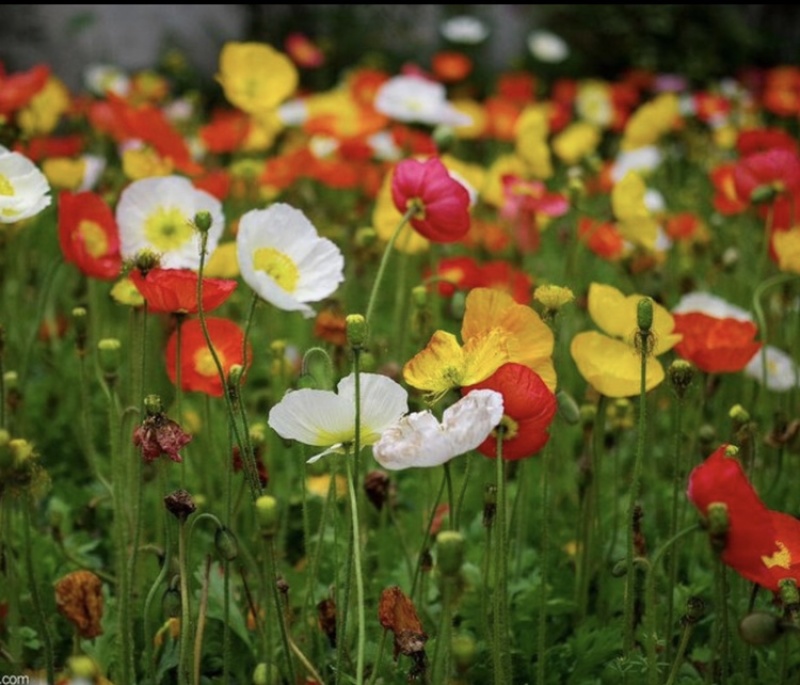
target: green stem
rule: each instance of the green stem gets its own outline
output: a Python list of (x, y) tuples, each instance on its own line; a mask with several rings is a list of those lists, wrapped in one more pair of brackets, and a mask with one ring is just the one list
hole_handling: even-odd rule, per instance
[[(673, 466), (674, 470), (670, 525), (669, 534), (671, 538), (677, 534), (680, 505), (680, 495), (684, 487), (684, 464), (682, 444), (683, 399), (678, 397), (675, 409), (674, 445)], [(667, 661), (672, 648), (672, 637), (674, 610), (674, 597), (671, 590), (667, 595), (667, 618), (665, 626)], [(676, 584), (678, 555), (673, 550), (669, 557), (669, 588), (674, 588)]]
[(294, 663), (292, 657), (292, 653), (289, 642), (288, 631), (286, 624), (286, 613), (283, 606), (278, 588), (278, 576), (275, 555), (274, 541), (271, 537), (264, 540), (264, 546), (267, 559), (269, 577), (268, 579), (275, 608), (280, 633), (287, 666), (288, 682), (293, 683), (297, 682), (295, 676)]
[(358, 537), (359, 525), (356, 489), (354, 479), (353, 468), (350, 460), (346, 457), (347, 472), (349, 487), (351, 518), (352, 528), (356, 537), (353, 546), (353, 557), (356, 585), (357, 617), (357, 628), (358, 632), (356, 677), (355, 681), (357, 685), (361, 685), (364, 681), (365, 629), (365, 620), (364, 587), (362, 574), (360, 544)]
[(442, 497), (446, 483), (446, 477), (443, 476), (439, 489), (432, 506), (424, 533), (421, 547), (417, 557), (410, 595), (413, 601), (420, 575), (422, 563), (422, 559), (430, 539), (430, 533), (439, 503)]
[(192, 684), (191, 635), (191, 613), (189, 587), (189, 572), (187, 560), (187, 543), (188, 531), (185, 519), (178, 519), (178, 528), (179, 569), (181, 605), (180, 646), (179, 658), (178, 679), (179, 685), (188, 685)]
[(540, 578), (537, 646), (537, 683), (544, 685), (546, 674), (546, 634), (547, 612), (547, 593), (549, 550), (549, 526), (550, 522), (549, 509), (549, 467), (551, 448), (551, 441), (547, 442), (541, 459), (542, 469), (540, 492), (541, 519), (540, 538)]
[(442, 576), (442, 607), (440, 619), (440, 626), (433, 653), (431, 670), (433, 683), (447, 683), (449, 678), (449, 661), (452, 621), (453, 587), (454, 579), (449, 576)]
[(448, 503), (449, 511), (447, 519), (448, 519), (450, 528), (455, 530), (455, 525), (454, 521), (455, 515), (455, 502), (451, 471), (449, 462), (445, 462), (443, 465), (448, 496)]
[(510, 656), (508, 628), (507, 567), (506, 527), (507, 513), (506, 509), (505, 464), (502, 453), (503, 433), (498, 430), (496, 452), (497, 517), (495, 526), (496, 532), (494, 550), (495, 576), (493, 599), (494, 647), (494, 685), (506, 685), (511, 682), (509, 662)]
[(369, 680), (367, 685), (375, 685), (378, 678), (387, 639), (388, 629), (383, 629), (374, 666)]
[(694, 623), (686, 621), (683, 627), (683, 630), (674, 661), (666, 685), (674, 685), (681, 665), (682, 665), (685, 653), (694, 627)]
[(470, 457), (470, 455), (465, 455), (466, 460), (460, 488), (455, 511), (453, 513), (453, 526), (454, 530), (458, 530), (459, 527), (460, 517), (462, 511), (472, 465), (473, 461)]

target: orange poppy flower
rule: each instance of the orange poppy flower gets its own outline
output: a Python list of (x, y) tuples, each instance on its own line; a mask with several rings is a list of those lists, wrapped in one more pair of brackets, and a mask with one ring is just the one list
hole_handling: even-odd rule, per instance
[[(154, 268), (143, 275), (139, 270), (133, 270), (129, 277), (147, 302), (149, 311), (156, 313), (170, 313), (193, 314), (198, 312), (197, 290), (198, 284), (198, 273), (188, 269), (170, 269)], [(233, 280), (205, 278), (203, 282), (203, 312), (209, 312), (218, 307), (228, 299), (239, 283)]]
[(700, 370), (710, 373), (728, 373), (741, 371), (761, 348), (762, 344), (753, 340), (757, 333), (757, 327), (751, 321), (744, 321), (733, 318), (717, 318), (701, 312), (673, 313), (675, 324), (674, 331), (684, 337), (674, 348), (677, 354), (694, 364)]
[(64, 191), (59, 196), (58, 228), (60, 245), (66, 261), (74, 264), (87, 276), (107, 280), (115, 279), (120, 273), (122, 266), (119, 235), (116, 222), (110, 208), (99, 195), (89, 192), (73, 193)]
[(437, 79), (444, 83), (452, 83), (460, 81), (466, 78), (472, 70), (473, 64), (469, 57), (463, 53), (454, 51), (440, 51), (433, 56), (432, 63), (432, 70)]

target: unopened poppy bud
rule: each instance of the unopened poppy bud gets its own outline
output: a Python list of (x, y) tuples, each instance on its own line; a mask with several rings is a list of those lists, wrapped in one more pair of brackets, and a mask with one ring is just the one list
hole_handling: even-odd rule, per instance
[(637, 324), (639, 331), (645, 333), (651, 330), (653, 322), (653, 304), (651, 299), (647, 297), (640, 299), (637, 306)]
[(106, 338), (100, 340), (97, 345), (99, 366), (107, 382), (111, 382), (116, 379), (121, 361), (121, 342), (115, 338)]
[(196, 509), (196, 505), (192, 496), (187, 490), (177, 490), (164, 497), (164, 503), (168, 511), (176, 517), (179, 521), (184, 522)]
[(693, 596), (688, 598), (686, 605), (686, 611), (681, 620), (682, 625), (693, 625), (700, 621), (705, 616), (705, 603), (701, 597)]
[(560, 389), (556, 394), (559, 415), (570, 425), (577, 425), (581, 420), (581, 410), (578, 406), (575, 400), (570, 394)]
[(86, 353), (86, 345), (88, 337), (88, 313), (85, 307), (76, 307), (71, 311), (73, 327), (75, 331), (75, 342), (78, 353), (82, 356)]
[(371, 352), (366, 351), (362, 351), (361, 358), (361, 371), (366, 373), (372, 372), (377, 368), (377, 364), (376, 360), (374, 356)]
[(277, 668), (273, 665), (262, 662), (257, 665), (253, 672), (252, 681), (253, 685), (277, 685), (280, 681), (280, 674)]
[(457, 290), (450, 299), (450, 314), (454, 320), (462, 320), (464, 316), (466, 307), (466, 295), (462, 290)]
[(739, 453), (739, 448), (735, 445), (730, 444), (726, 446), (724, 453), (726, 457), (736, 457)]
[(278, 503), (274, 497), (267, 495), (262, 495), (255, 501), (256, 512), (257, 518), (262, 535), (268, 538), (274, 537), (278, 531), (279, 516)]
[(669, 367), (667, 373), (676, 396), (680, 399), (684, 398), (694, 379), (695, 370), (692, 364), (685, 360), (678, 359), (672, 362)]
[(451, 652), (454, 664), (458, 671), (465, 671), (473, 664), (477, 650), (476, 640), (471, 635), (465, 634), (460, 634), (453, 637), (451, 644)]
[(712, 547), (717, 552), (721, 552), (725, 549), (729, 527), (729, 522), (728, 509), (726, 504), (721, 502), (712, 502), (709, 506), (707, 512), (707, 525)]
[(376, 243), (378, 237), (374, 228), (370, 227), (362, 227), (357, 230), (355, 234), (355, 245), (359, 248), (368, 248), (372, 246)]
[(733, 421), (741, 426), (749, 422), (750, 420), (750, 415), (744, 407), (740, 404), (736, 404), (731, 408), (729, 412), (729, 416)]
[(415, 286), (411, 292), (411, 297), (413, 305), (418, 308), (423, 308), (427, 306), (429, 298), (427, 288), (424, 286)]
[(758, 186), (751, 192), (750, 199), (751, 203), (756, 204), (760, 204), (770, 202), (776, 197), (777, 193), (776, 188), (769, 184), (765, 184)]
[(136, 254), (133, 266), (140, 272), (143, 277), (147, 275), (152, 270), (160, 266), (160, 258), (158, 254), (148, 249), (143, 249)]
[(780, 617), (766, 611), (755, 611), (745, 616), (740, 622), (738, 628), (739, 635), (744, 642), (753, 646), (767, 646), (773, 644), (783, 635), (784, 631)]
[(100, 670), (98, 666), (91, 657), (84, 655), (71, 656), (67, 661), (67, 669), (71, 678), (80, 681), (95, 682), (101, 674)]
[(346, 317), (346, 332), (348, 342), (353, 350), (363, 348), (367, 340), (368, 334), (368, 328), (366, 320), (364, 316), (360, 314), (351, 314)]
[(182, 605), (180, 591), (175, 587), (168, 587), (165, 591), (162, 597), (162, 611), (165, 618), (180, 618)]
[(154, 416), (163, 413), (163, 404), (160, 396), (156, 394), (150, 394), (145, 397), (144, 402), (144, 406), (148, 416)]
[(223, 525), (217, 529), (215, 536), (215, 547), (222, 558), (227, 561), (233, 561), (238, 557), (239, 551), (237, 538), (232, 531)]
[(207, 233), (210, 229), (213, 223), (213, 218), (210, 212), (206, 210), (201, 210), (194, 215), (194, 224), (198, 231), (202, 233)]
[(437, 560), (439, 569), (443, 576), (450, 578), (457, 576), (464, 562), (465, 546), (465, 541), (463, 535), (456, 531), (441, 531), (436, 538), (437, 546)]
[(234, 364), (230, 366), (228, 373), (227, 382), (229, 388), (236, 388), (240, 385), (244, 371), (244, 367), (239, 364)]

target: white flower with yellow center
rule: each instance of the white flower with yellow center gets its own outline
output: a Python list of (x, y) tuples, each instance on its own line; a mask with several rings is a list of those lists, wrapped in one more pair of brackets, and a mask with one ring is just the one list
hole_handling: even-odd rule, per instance
[(146, 249), (159, 254), (161, 268), (199, 270), (201, 238), (193, 223), (196, 213), (203, 211), (210, 212), (212, 219), (207, 241), (207, 258), (215, 249), (224, 228), (224, 218), (220, 201), (207, 192), (196, 189), (188, 179), (176, 175), (136, 180), (124, 189), (117, 206), (116, 216), (120, 237), (121, 254), (124, 259), (133, 260), (139, 252)]
[(344, 258), (339, 248), (330, 240), (319, 236), (315, 227), (301, 211), (283, 203), (277, 203), (266, 209), (249, 211), (241, 217), (237, 239), (238, 262), (242, 278), (260, 297), (280, 309), (288, 311), (299, 311), (307, 318), (314, 316), (314, 310), (306, 303), (320, 301), (334, 292), (343, 279)]
[[(355, 395), (355, 374), (350, 374), (338, 383), (337, 392), (325, 390), (305, 389), (289, 391), (278, 404), (271, 409), (268, 419), (269, 426), (285, 439), (295, 440), (308, 445), (328, 448), (307, 461), (311, 463), (332, 452), (341, 451), (352, 444), (355, 439), (356, 414)], [(388, 377), (379, 374), (361, 373), (359, 377), (360, 383), (360, 443), (362, 447), (374, 444), (385, 430), (397, 422), (408, 411), (407, 390)]]
[(456, 109), (446, 98), (446, 89), (443, 85), (420, 76), (410, 75), (399, 75), (389, 79), (379, 87), (375, 97), (374, 106), (377, 111), (395, 120), (407, 123), (418, 123), (432, 125), (466, 126), (472, 124), (472, 118)]
[(51, 203), (50, 187), (45, 176), (31, 160), (19, 153), (11, 151), (0, 145), (0, 223), (13, 223), (35, 216)]
[(430, 411), (418, 412), (405, 416), (383, 433), (380, 439), (373, 447), (373, 455), (381, 466), (390, 470), (399, 470), (412, 467), (436, 467), (481, 445), (503, 418), (503, 395), (487, 388), (472, 391), (444, 411), (441, 424)]

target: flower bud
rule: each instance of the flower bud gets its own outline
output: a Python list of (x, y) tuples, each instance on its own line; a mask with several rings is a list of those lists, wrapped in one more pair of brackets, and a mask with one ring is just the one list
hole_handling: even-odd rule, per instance
[(354, 350), (363, 348), (366, 343), (368, 335), (368, 327), (367, 322), (364, 316), (360, 314), (351, 314), (346, 317), (346, 331), (348, 343)]
[(454, 664), (458, 671), (465, 671), (473, 664), (477, 650), (476, 640), (470, 635), (463, 633), (453, 637), (451, 643), (451, 652)]
[(144, 402), (144, 406), (148, 416), (155, 416), (163, 412), (163, 407), (161, 397), (156, 394), (150, 394), (145, 397)]
[(639, 300), (637, 307), (637, 323), (640, 333), (646, 333), (651, 330), (653, 322), (653, 305), (652, 300), (648, 297), (644, 297)]
[(231, 530), (224, 526), (217, 528), (215, 535), (215, 546), (220, 556), (227, 561), (233, 561), (238, 557), (239, 551), (237, 538)]
[(164, 503), (168, 511), (176, 517), (181, 522), (186, 521), (191, 514), (196, 510), (196, 505), (190, 493), (185, 490), (176, 490), (164, 498)]
[(264, 537), (271, 538), (275, 536), (278, 532), (279, 516), (278, 503), (276, 499), (269, 495), (262, 495), (255, 501), (256, 514), (261, 532)]
[(537, 287), (534, 292), (534, 300), (542, 304), (548, 310), (552, 312), (557, 312), (565, 305), (575, 300), (574, 292), (570, 288), (554, 285), (543, 285)]
[(101, 674), (99, 667), (92, 658), (86, 655), (78, 655), (70, 657), (67, 661), (67, 669), (71, 678), (82, 681), (95, 682)]
[(560, 389), (556, 394), (559, 415), (570, 425), (577, 425), (581, 420), (581, 410), (578, 406), (575, 400), (570, 394)]
[(740, 622), (738, 628), (739, 635), (744, 642), (752, 646), (767, 646), (777, 641), (782, 635), (784, 631), (780, 618), (767, 611), (755, 611), (743, 617)]
[(429, 301), (429, 296), (427, 288), (424, 286), (419, 285), (412, 288), (411, 293), (412, 304), (418, 308), (422, 308), (426, 307)]
[(751, 193), (750, 198), (750, 202), (754, 204), (760, 204), (770, 202), (777, 196), (777, 190), (771, 184), (763, 184), (756, 187)]
[(133, 265), (141, 274), (144, 277), (152, 270), (160, 266), (160, 258), (158, 254), (151, 250), (147, 249), (143, 249), (136, 254)]
[(370, 227), (364, 227), (357, 229), (355, 235), (355, 246), (361, 248), (368, 248), (376, 244), (377, 238), (377, 234), (374, 228)]
[(34, 457), (34, 450), (33, 446), (29, 441), (19, 438), (9, 440), (8, 446), (11, 452), (13, 467), (18, 469), (24, 467), (28, 461)]
[(115, 338), (106, 338), (100, 340), (97, 345), (99, 366), (107, 382), (111, 383), (116, 379), (121, 361), (121, 342)]
[(389, 496), (390, 488), (391, 483), (388, 474), (381, 470), (376, 469), (366, 474), (364, 481), (364, 487), (365, 493), (368, 499), (378, 511), (381, 511)]
[(202, 233), (207, 233), (210, 229), (213, 223), (213, 218), (210, 212), (206, 210), (201, 210), (194, 215), (194, 224), (198, 231)]
[(678, 399), (683, 399), (693, 382), (695, 373), (693, 365), (685, 360), (679, 359), (673, 361), (670, 365), (667, 372), (673, 390)]
[(280, 681), (280, 675), (277, 669), (277, 667), (272, 664), (261, 662), (256, 667), (253, 672), (252, 681), (252, 685), (277, 685)]
[(729, 416), (734, 422), (740, 426), (744, 425), (750, 421), (750, 413), (740, 404), (736, 404), (729, 410)]
[(725, 548), (727, 541), (727, 535), (729, 528), (729, 522), (728, 509), (726, 504), (721, 502), (712, 502), (709, 506), (707, 512), (707, 520), (708, 530), (712, 547), (717, 553), (721, 553)]
[(443, 576), (448, 578), (452, 578), (457, 576), (464, 561), (465, 549), (465, 541), (463, 535), (456, 531), (441, 531), (436, 538), (438, 552), (437, 556), (438, 566)]
[(86, 354), (86, 345), (88, 337), (88, 313), (85, 307), (75, 307), (72, 311), (72, 320), (75, 333), (75, 342), (78, 353), (81, 357)]

